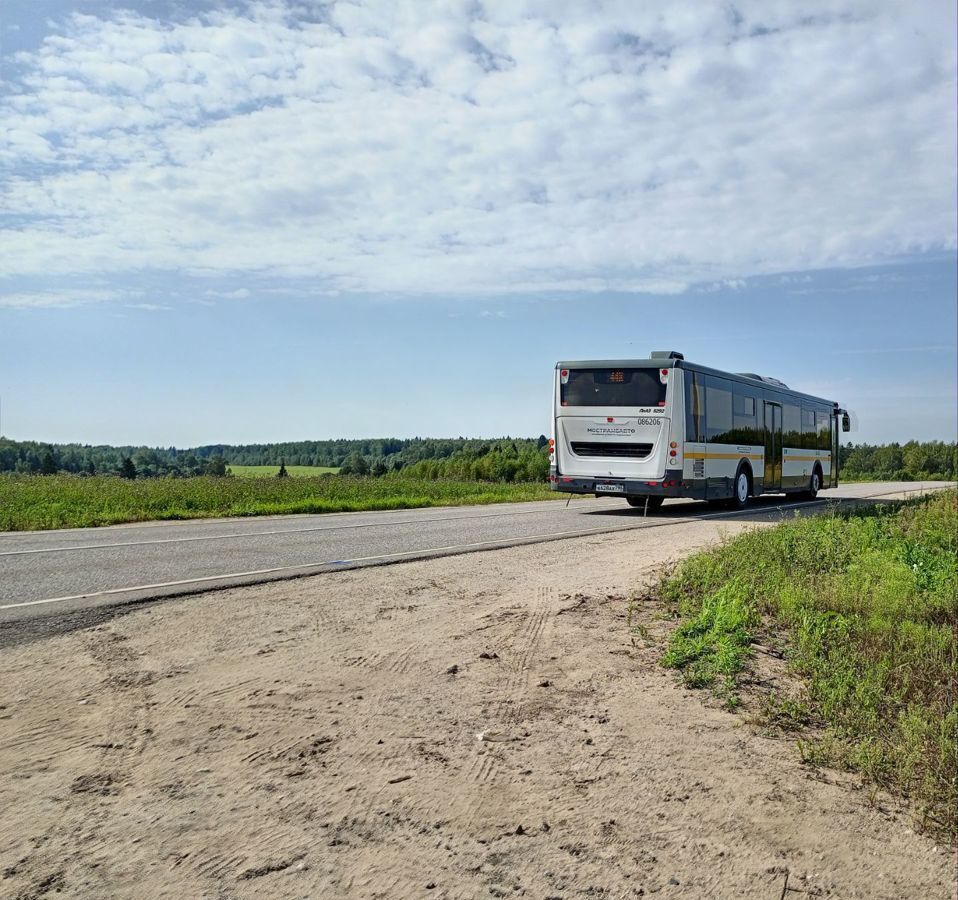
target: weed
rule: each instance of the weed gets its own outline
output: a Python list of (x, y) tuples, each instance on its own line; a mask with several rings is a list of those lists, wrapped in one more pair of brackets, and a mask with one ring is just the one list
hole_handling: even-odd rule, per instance
[[(229, 472), (233, 475), (239, 477), (276, 477), (280, 467), (276, 465), (229, 465)], [(301, 465), (291, 465), (285, 466), (288, 476), (303, 477), (319, 476), (338, 473), (340, 469), (336, 467)]]
[(762, 699), (762, 706), (761, 719), (767, 724), (784, 731), (800, 731), (812, 722), (812, 713), (805, 702), (772, 691)]
[(761, 622), (787, 639), (789, 668), (805, 682), (805, 698), (801, 703), (774, 696), (766, 700), (766, 719), (788, 730), (799, 730), (812, 719), (823, 722), (822, 734), (798, 741), (803, 760), (858, 771), (873, 786), (897, 791), (911, 800), (920, 819), (955, 833), (958, 822), (958, 740), (958, 495), (953, 490), (892, 507), (870, 507), (813, 518), (789, 520), (774, 528), (754, 531), (725, 542), (718, 549), (689, 558), (657, 589), (662, 597), (677, 606), (683, 620), (671, 638), (662, 662), (680, 670), (687, 686), (713, 688), (728, 703), (734, 703), (736, 679), (749, 660), (751, 637)]
[(269, 478), (163, 477), (131, 481), (113, 476), (40, 476), (0, 475), (0, 531), (33, 530), (104, 525), (153, 520), (397, 509), (549, 499), (559, 497), (544, 483), (491, 483), (401, 478), (368, 478), (344, 476)]

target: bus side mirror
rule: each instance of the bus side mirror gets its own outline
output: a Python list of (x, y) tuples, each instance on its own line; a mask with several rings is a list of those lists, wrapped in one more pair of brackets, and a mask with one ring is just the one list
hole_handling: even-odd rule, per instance
[(848, 411), (842, 410), (841, 420), (842, 430), (843, 432), (847, 432), (851, 431), (851, 422), (850, 417)]

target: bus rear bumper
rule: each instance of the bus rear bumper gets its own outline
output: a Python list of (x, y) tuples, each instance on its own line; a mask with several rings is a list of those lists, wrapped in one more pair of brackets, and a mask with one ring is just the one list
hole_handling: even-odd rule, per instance
[(666, 470), (664, 478), (655, 480), (640, 480), (613, 478), (592, 478), (563, 476), (554, 473), (550, 475), (550, 487), (554, 491), (576, 494), (589, 494), (599, 496), (664, 497), (697, 497), (697, 491), (691, 482), (682, 480), (682, 469)]

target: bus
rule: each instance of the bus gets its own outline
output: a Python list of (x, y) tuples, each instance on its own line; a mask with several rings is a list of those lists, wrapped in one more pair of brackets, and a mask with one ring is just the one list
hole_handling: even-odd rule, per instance
[(693, 498), (743, 509), (754, 496), (785, 493), (813, 501), (821, 490), (837, 487), (839, 472), (839, 432), (850, 430), (849, 413), (835, 402), (789, 389), (782, 381), (752, 373), (732, 373), (689, 362), (677, 351), (654, 351), (648, 359), (560, 361), (555, 368), (553, 426), (549, 444), (551, 489), (565, 493), (623, 497), (631, 506), (656, 510), (666, 498)]

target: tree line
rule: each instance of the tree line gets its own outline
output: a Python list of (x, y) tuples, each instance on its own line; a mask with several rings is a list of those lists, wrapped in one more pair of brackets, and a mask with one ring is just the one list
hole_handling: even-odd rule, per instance
[(211, 468), (218, 468), (215, 454), (199, 454), (198, 449), (186, 450), (125, 446), (65, 444), (53, 444), (30, 441), (15, 441), (0, 437), (0, 471), (27, 474), (51, 474), (64, 473), (80, 475), (114, 474), (126, 477), (153, 477), (171, 475), (184, 477), (208, 474)]
[(417, 464), (448, 460), (463, 455), (457, 466), (465, 472), (465, 465), (489, 457), (486, 463), (471, 467), (485, 480), (538, 480), (540, 469), (545, 479), (548, 469), (547, 458), (544, 469), (530, 468), (530, 451), (541, 452), (547, 444), (546, 436), (535, 438), (508, 438), (490, 440), (459, 438), (442, 439), (428, 438), (307, 441), (244, 445), (215, 444), (186, 449), (99, 445), (61, 444), (11, 440), (0, 437), (0, 473), (45, 474), (66, 473), (80, 475), (110, 474), (132, 477), (227, 475), (229, 465), (277, 466), (298, 465), (336, 467), (344, 474), (380, 476), (410, 468), (410, 473), (419, 477), (457, 477), (433, 467), (415, 470)]
[(903, 444), (895, 443), (881, 445), (864, 443), (856, 445), (850, 443), (840, 448), (840, 477), (850, 480), (857, 478), (876, 480), (955, 480), (958, 475), (958, 446), (955, 442), (933, 441), (924, 442), (909, 441)]
[[(548, 475), (547, 437), (532, 438), (470, 439), (435, 439), (431, 438), (310, 441), (247, 445), (208, 445), (189, 449), (43, 443), (0, 438), (0, 472), (34, 474), (119, 475), (129, 477), (228, 475), (229, 465), (276, 465), (310, 465), (339, 467), (341, 474), (380, 477), (401, 472), (409, 477), (503, 482), (544, 480)], [(846, 479), (903, 480), (955, 480), (958, 475), (958, 445), (954, 442), (932, 441), (910, 441), (903, 444), (848, 444), (840, 448), (841, 476)]]
[(502, 439), (494, 441), (465, 441), (462, 446), (445, 455), (424, 457), (409, 463), (398, 453), (394, 458), (382, 457), (370, 461), (357, 452), (348, 456), (340, 469), (340, 474), (383, 476), (400, 472), (405, 476), (432, 480), (447, 479), (499, 482), (521, 482), (544, 481), (549, 475), (548, 442), (544, 435), (536, 439)]

